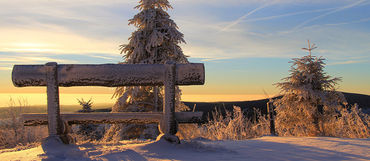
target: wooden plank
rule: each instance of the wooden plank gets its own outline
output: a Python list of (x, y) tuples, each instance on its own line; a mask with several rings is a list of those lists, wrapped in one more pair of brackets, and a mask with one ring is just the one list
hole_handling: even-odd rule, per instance
[[(68, 122), (70, 124), (96, 123), (107, 123), (111, 124), (120, 123), (155, 123), (159, 122), (162, 117), (162, 112), (123, 112), (115, 113), (105, 112), (100, 113), (61, 113), (61, 119)], [(47, 119), (47, 114), (33, 113), (27, 114), (22, 114), (22, 118), (26, 126), (39, 125), (44, 125), (48, 124)]]
[[(61, 113), (61, 119), (68, 122), (70, 124), (76, 124), (97, 123), (95, 124), (102, 123), (110, 124), (127, 123), (143, 123), (141, 124), (150, 123), (159, 123), (162, 118), (163, 112), (119, 112), (115, 113), (107, 112), (97, 113)], [(46, 125), (48, 124), (48, 119), (47, 114), (43, 113), (26, 113), (21, 115), (25, 126), (29, 126)], [(180, 123), (197, 123), (202, 122), (202, 112), (175, 112), (176, 120)]]
[(176, 83), (174, 84), (179, 85), (203, 85), (205, 80), (205, 71), (204, 64), (200, 63), (192, 63), (188, 64), (176, 64), (176, 80), (175, 78)]
[[(108, 87), (127, 86), (146, 86), (163, 85), (165, 76), (165, 64), (60, 64), (58, 67), (58, 85), (63, 87), (76, 86), (104, 86)], [(14, 65), (12, 73), (12, 79), (13, 83), (16, 87), (35, 86), (46, 86), (46, 67), (43, 65)], [(204, 84), (205, 75), (204, 72), (204, 65), (200, 63), (192, 63), (188, 64), (177, 64), (176, 67), (177, 72), (176, 79), (176, 85), (200, 85)]]
[(202, 119), (203, 112), (175, 112), (176, 121), (179, 123), (202, 123), (206, 121)]

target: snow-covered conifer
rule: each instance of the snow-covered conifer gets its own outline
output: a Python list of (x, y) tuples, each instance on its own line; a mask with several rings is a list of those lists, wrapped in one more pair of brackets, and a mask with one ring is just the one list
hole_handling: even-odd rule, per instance
[[(179, 44), (181, 43), (185, 43), (182, 33), (178, 31), (178, 27), (166, 11), (172, 7), (167, 0), (140, 0), (139, 5), (134, 8), (141, 11), (129, 20), (129, 25), (134, 25), (137, 29), (129, 38), (129, 43), (120, 46), (121, 48), (121, 54), (123, 54), (124, 62), (121, 63), (132, 64), (163, 64), (169, 61), (183, 64), (188, 63), (187, 56), (185, 56)], [(163, 106), (163, 98), (164, 94), (163, 87), (157, 86), (137, 86), (133, 87), (117, 87), (113, 96), (114, 97), (118, 98), (112, 109), (113, 112), (126, 111), (134, 112), (157, 111), (161, 111)], [(189, 109), (181, 101), (181, 90), (176, 86), (176, 111), (179, 111)], [(112, 134), (112, 131), (107, 132)], [(152, 137), (152, 134), (147, 135)], [(117, 132), (117, 127), (113, 127), (116, 129)]]
[(310, 136), (324, 135), (325, 131), (323, 128), (323, 123), (325, 119), (335, 117), (341, 109), (343, 104), (347, 104), (345, 99), (342, 93), (336, 91), (335, 86), (341, 78), (332, 78), (324, 72), (324, 58), (311, 55), (311, 50), (315, 49), (316, 47), (308, 42), (309, 48), (302, 48), (309, 51), (309, 54), (300, 58), (295, 58), (293, 59), (289, 77), (283, 78), (284, 82), (278, 83), (275, 85), (280, 88), (283, 95), (283, 97), (274, 101), (274, 105), (276, 106), (276, 113), (277, 111), (276, 122), (277, 132), (281, 135)]
[[(179, 44), (184, 43), (183, 34), (179, 32), (176, 23), (171, 19), (166, 10), (172, 8), (167, 0), (140, 0), (139, 5), (134, 8), (138, 9), (142, 11), (129, 20), (129, 25), (134, 25), (138, 29), (132, 33), (128, 44), (121, 45), (121, 54), (124, 54), (124, 63), (131, 64), (163, 64), (169, 61), (173, 61), (177, 63), (188, 63), (187, 57), (183, 53)], [(139, 86), (137, 87), (118, 87), (113, 95), (118, 98), (118, 100), (114, 107), (113, 111), (146, 111), (161, 110), (162, 106), (163, 89), (161, 87), (143, 86)], [(180, 103), (181, 91), (177, 88), (176, 106), (177, 110), (183, 110), (187, 107)], [(139, 106), (144, 108), (137, 109)]]

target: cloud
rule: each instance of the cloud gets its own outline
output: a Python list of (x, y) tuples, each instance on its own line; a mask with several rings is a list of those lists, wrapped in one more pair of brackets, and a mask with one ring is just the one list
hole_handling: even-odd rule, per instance
[[(185, 54), (195, 58), (201, 58), (210, 61), (225, 59), (232, 59), (256, 57), (290, 58), (297, 57), (307, 54), (300, 49), (306, 46), (307, 38), (319, 46), (319, 50), (313, 52), (315, 56), (317, 54), (329, 59), (348, 58), (361, 56), (368, 53), (364, 52), (370, 49), (368, 42), (370, 41), (370, 32), (359, 30), (355, 28), (343, 28), (326, 25), (306, 27), (298, 32), (292, 32), (282, 35), (278, 32), (274, 33), (274, 31), (269, 29), (267, 33), (255, 33), (249, 29), (255, 27), (253, 23), (249, 23), (245, 25), (235, 25), (232, 30), (228, 32), (217, 32), (225, 25), (211, 18), (199, 16), (195, 19), (182, 18), (177, 22), (180, 27), (180, 31), (184, 32), (187, 44), (182, 45)], [(367, 20), (366, 19), (354, 20), (357, 22)], [(319, 52), (324, 50), (328, 52)], [(268, 25), (274, 26), (273, 23)]]
[[(172, 2), (176, 7), (171, 15), (179, 26), (179, 30), (185, 34), (185, 40), (189, 43), (183, 45), (184, 53), (192, 57), (210, 60), (231, 59), (244, 57), (292, 57), (300, 54), (300, 48), (305, 45), (305, 40), (310, 39), (322, 46), (334, 47), (339, 46), (348, 48), (340, 52), (342, 58), (348, 50), (355, 56), (359, 55), (359, 50), (368, 49), (369, 38), (363, 32), (350, 29), (340, 30), (331, 28), (333, 24), (308, 28), (302, 27), (306, 30), (301, 33), (293, 33), (279, 34), (276, 28), (279, 24), (270, 23), (269, 20), (303, 14), (324, 12), (327, 14), (334, 11), (338, 11), (339, 7), (302, 11), (304, 8), (293, 9), (295, 12), (285, 13), (290, 10), (284, 10), (282, 15), (263, 8), (268, 7), (281, 9), (279, 5), (283, 4), (289, 7), (307, 4), (314, 8), (320, 8), (318, 4), (324, 3), (333, 6), (349, 2), (345, 0), (335, 1), (336, 0), (325, 1), (313, 0), (295, 1), (291, 0), (269, 1), (254, 0), (250, 1), (232, 0), (228, 1), (218, 0), (205, 1), (187, 0), (177, 0)], [(39, 57), (48, 57), (52, 55), (89, 55), (89, 59), (96, 58), (111, 61), (120, 56), (118, 48), (120, 44), (127, 43), (127, 39), (135, 29), (127, 24), (127, 20), (139, 11), (132, 9), (138, 2), (134, 0), (122, 1), (118, 0), (100, 1), (96, 0), (58, 1), (32, 0), (17, 0), (13, 1), (0, 1), (0, 51), (23, 53), (42, 53)], [(239, 5), (239, 9), (250, 9), (250, 11), (237, 19), (233, 21), (210, 14), (211, 10), (219, 10), (215, 5), (232, 10), (233, 6)], [(362, 40), (352, 46), (344, 46), (343, 40)], [(256, 13), (267, 16), (249, 19)], [(317, 42), (313, 40), (326, 39), (334, 39), (326, 42)], [(263, 26), (259, 25), (256, 21), (265, 21)], [(330, 56), (331, 53), (324, 53)]]
[(88, 55), (91, 57), (104, 59), (109, 60), (113, 60), (116, 58), (103, 56), (97, 55)]
[(287, 17), (292, 16), (304, 14), (311, 13), (313, 13), (327, 11), (332, 10), (337, 8), (326, 8), (324, 9), (310, 10), (295, 12), (284, 14), (271, 16), (255, 18), (246, 20), (243, 22), (248, 22), (263, 21), (275, 19)]
[[(203, 1), (195, 0), (176, 0), (172, 2), (170, 2), (170, 3), (182, 5), (192, 5), (190, 6), (198, 5), (217, 6), (231, 6), (250, 5), (263, 4), (271, 2), (271, 0), (226, 0), (228, 1), (222, 0), (201, 0)], [(343, 3), (348, 2), (348, 0), (324, 0), (326, 1), (320, 0), (298, 0), (300, 1), (294, 0), (275, 0), (276, 5), (277, 4), (285, 4), (283, 5), (290, 4), (308, 4), (306, 3), (315, 4), (324, 4)]]
[(133, 28), (127, 25), (127, 20), (133, 16), (137, 11), (132, 8), (137, 5), (137, 0), (110, 0), (106, 1), (94, 0), (57, 1), (33, 0), (14, 0), (12, 1), (0, 1), (0, 52), (15, 52), (46, 53), (54, 55), (100, 53), (107, 57), (119, 54), (119, 45), (126, 43), (129, 36)]
[(272, 4), (273, 3), (267, 3), (250, 11), (244, 15), (240, 17), (236, 20), (226, 26), (219, 31), (226, 31), (230, 28), (236, 25), (249, 16), (258, 11), (262, 9), (267, 7), (268, 6)]
[(27, 63), (28, 64), (38, 64), (48, 62), (68, 63), (77, 63), (77, 61), (68, 59), (59, 59), (42, 56), (3, 56), (1, 60), (0, 58), (0, 62), (4, 63), (13, 64)]
[(22, 29), (0, 28), (0, 33), (2, 33), (0, 40), (0, 51), (11, 52), (42, 52), (52, 54), (82, 53), (103, 53), (111, 55), (116, 55), (120, 51), (118, 51), (120, 42), (117, 40), (94, 39), (75, 34), (65, 30), (61, 29), (57, 30), (58, 32), (47, 31), (36, 29), (28, 29), (26, 30)]
[(10, 67), (0, 67), (0, 71), (5, 71), (12, 70), (12, 68)]
[(326, 64), (329, 65), (339, 65), (352, 64), (356, 64), (360, 63), (369, 62), (366, 60), (346, 60), (348, 61), (343, 61)]
[[(40, 30), (52, 32), (67, 31), (74, 34), (93, 39), (105, 39), (109, 36), (111, 38), (117, 39), (129, 34), (131, 28), (127, 27), (127, 20), (131, 18), (137, 11), (132, 8), (137, 5), (137, 2), (132, 0), (126, 1), (110, 0), (106, 1), (94, 0), (88, 1), (84, 0), (70, 1), (56, 1), (34, 0), (18, 0), (14, 1), (0, 1), (0, 24), (1, 28), (7, 28), (27, 30)], [(127, 39), (126, 37), (123, 41)]]
[(361, 23), (370, 21), (370, 17), (366, 18), (362, 18), (364, 19), (355, 20), (346, 22), (335, 23), (325, 24), (322, 25), (331, 26), (345, 25), (357, 23)]
[(320, 15), (307, 20), (294, 27), (293, 30), (296, 30), (303, 27), (307, 24), (314, 21), (329, 15), (339, 12), (343, 10), (349, 9), (357, 6), (363, 3), (364, 2), (366, 2), (366, 0), (360, 0), (355, 2), (354, 2), (344, 6), (338, 8), (334, 10), (332, 10)]

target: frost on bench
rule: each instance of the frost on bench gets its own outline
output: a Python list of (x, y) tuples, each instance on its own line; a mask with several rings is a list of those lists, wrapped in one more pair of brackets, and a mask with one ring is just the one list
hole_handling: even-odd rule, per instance
[[(104, 86), (108, 87), (127, 86), (145, 86), (164, 85), (164, 81), (166, 69), (165, 68), (166, 64), (97, 64), (99, 65), (91, 64), (60, 64), (57, 68), (58, 86), (66, 87), (75, 86)], [(42, 65), (15, 65), (13, 69), (12, 76), (13, 83), (16, 87), (37, 86), (46, 86), (46, 66)], [(176, 85), (200, 85), (204, 84), (205, 77), (203, 64), (199, 63), (192, 63), (188, 64), (176, 64), (176, 74), (175, 79)]]
[[(169, 63), (167, 64), (66, 64), (48, 63), (45, 65), (15, 65), (12, 72), (12, 80), (14, 85), (18, 87), (35, 86), (47, 86), (47, 94), (48, 114), (23, 114), (24, 123), (29, 126), (36, 125), (48, 124), (49, 137), (45, 140), (52, 142), (61, 142), (68, 143), (68, 138), (65, 131), (67, 124), (94, 123), (159, 123), (159, 128), (162, 133), (161, 137), (172, 142), (180, 142), (175, 135), (178, 127), (178, 123), (184, 123), (201, 122), (202, 112), (175, 112), (175, 85), (203, 85), (205, 80), (204, 65), (200, 63), (180, 64)], [(76, 86), (104, 86), (108, 87), (127, 86), (157, 86), (163, 84), (165, 92), (163, 112), (157, 113), (116, 113), (60, 114), (59, 99), (59, 86), (67, 87)]]
[[(144, 124), (155, 123), (159, 123), (162, 118), (163, 114), (162, 112), (116, 112), (112, 113), (104, 112), (96, 112), (92, 113), (61, 113), (60, 116), (62, 121), (71, 124), (112, 124), (127, 123)], [(47, 114), (39, 113), (26, 113), (21, 115), (25, 126), (29, 126), (46, 125), (48, 124), (48, 118)], [(202, 112), (175, 112), (175, 118), (178, 123), (202, 123)]]

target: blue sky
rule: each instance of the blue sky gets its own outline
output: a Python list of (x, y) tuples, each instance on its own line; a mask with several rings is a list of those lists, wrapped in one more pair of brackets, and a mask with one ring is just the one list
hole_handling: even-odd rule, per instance
[[(206, 86), (184, 87), (183, 94), (264, 94), (264, 90), (270, 95), (275, 95), (280, 91), (272, 85), (289, 75), (290, 66), (289, 62), (291, 58), (300, 57), (306, 54), (301, 48), (307, 46), (306, 42), (308, 39), (319, 46), (312, 55), (322, 56), (327, 59), (326, 73), (336, 77), (342, 77), (343, 81), (339, 85), (339, 90), (366, 94), (370, 94), (370, 16), (370, 0), (302, 0), (298, 1), (288, 0), (263, 1), (259, 0), (209, 0), (205, 1), (193, 0), (174, 0), (170, 2), (174, 8), (168, 11), (184, 35), (187, 43), (181, 45), (185, 54), (190, 56), (190, 61), (206, 63)], [(68, 1), (64, 0), (47, 1), (43, 0), (20, 0), (6, 1), (0, 1), (0, 92), (44, 92), (43, 88), (16, 89), (12, 87), (10, 75), (12, 64), (43, 64), (50, 61), (55, 61), (59, 63), (116, 63), (122, 59), (118, 49), (120, 44), (128, 43), (127, 39), (135, 28), (127, 25), (129, 19), (140, 11), (133, 9), (139, 1), (133, 0), (73, 0)], [(97, 88), (97, 92), (110, 93), (112, 89)], [(88, 87), (87, 92), (93, 90)]]

